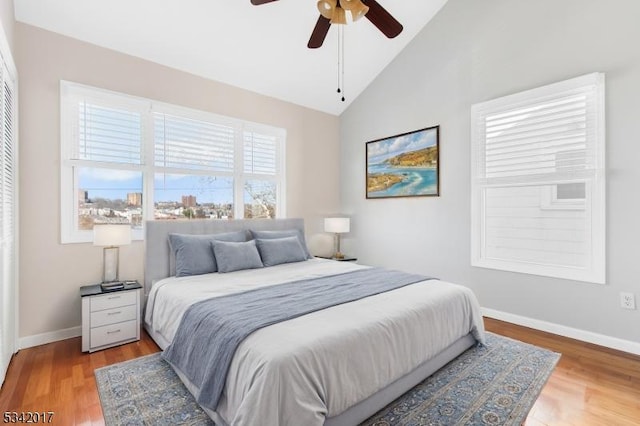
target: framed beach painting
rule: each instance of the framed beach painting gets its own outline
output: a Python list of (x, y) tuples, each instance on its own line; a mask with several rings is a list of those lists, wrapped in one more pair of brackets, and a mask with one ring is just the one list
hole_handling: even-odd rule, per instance
[(439, 196), (439, 126), (434, 126), (366, 143), (366, 199), (378, 198), (428, 196)]

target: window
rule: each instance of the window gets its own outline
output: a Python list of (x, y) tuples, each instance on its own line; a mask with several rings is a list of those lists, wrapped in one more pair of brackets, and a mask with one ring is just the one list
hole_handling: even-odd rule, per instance
[(144, 220), (186, 220), (196, 218), (223, 219), (284, 217), (284, 152), (285, 134), (284, 130), (89, 87), (67, 82), (61, 82), (62, 214), (62, 242), (91, 242), (93, 223), (122, 222), (132, 224), (135, 238), (141, 239)]
[(605, 283), (605, 196), (604, 145), (604, 75), (596, 73), (474, 105), (472, 111), (472, 265), (482, 267), (599, 283)]

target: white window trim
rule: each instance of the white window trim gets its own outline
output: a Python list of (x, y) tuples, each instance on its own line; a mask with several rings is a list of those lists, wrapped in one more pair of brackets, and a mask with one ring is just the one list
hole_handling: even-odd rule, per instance
[[(228, 176), (234, 178), (234, 218), (244, 218), (244, 183), (248, 180), (255, 179), (277, 182), (276, 217), (281, 218), (286, 217), (286, 158), (286, 130), (268, 125), (241, 120), (212, 113), (102, 89), (62, 80), (60, 81), (61, 137), (61, 244), (93, 242), (93, 231), (77, 230), (77, 213), (74, 207), (78, 205), (74, 168), (79, 166), (102, 167), (113, 169), (140, 171), (143, 176), (143, 204), (144, 220), (154, 220), (154, 208), (153, 201), (155, 173), (169, 173), (193, 175), (213, 175), (209, 171), (155, 166), (153, 113), (161, 113), (230, 126), (236, 129), (234, 142), (235, 158), (234, 172), (214, 172), (215, 176)], [(74, 160), (71, 156), (76, 136), (73, 132), (78, 126), (69, 122), (76, 119), (65, 104), (65, 96), (69, 91), (87, 98), (93, 97), (101, 103), (108, 101), (111, 105), (139, 111), (143, 114), (143, 131), (142, 164), (138, 165), (115, 163), (100, 163), (87, 160)], [(277, 173), (273, 175), (265, 175), (245, 173), (243, 160), (244, 142), (243, 131), (252, 131), (277, 137)], [(132, 237), (135, 240), (144, 240), (144, 230), (134, 230)]]
[[(473, 105), (471, 111), (471, 266), (552, 277), (601, 284), (606, 284), (606, 223), (605, 138), (605, 90), (603, 73), (594, 73), (542, 87)], [(591, 240), (590, 267), (586, 268), (566, 267), (523, 262), (509, 261), (489, 258), (483, 255), (482, 244), (486, 237), (485, 232), (485, 201), (483, 188), (491, 187), (487, 185), (480, 185), (477, 178), (480, 153), (476, 142), (484, 138), (483, 129), (477, 125), (478, 118), (507, 106), (513, 106), (523, 103), (527, 104), (536, 99), (544, 98), (553, 94), (591, 85), (595, 86), (597, 116), (595, 120), (595, 150), (597, 157), (595, 174), (587, 185), (593, 203), (583, 202), (581, 207), (585, 208), (591, 225)], [(572, 181), (568, 177), (563, 183)], [(546, 182), (551, 185), (558, 182)], [(536, 182), (536, 186), (545, 182)]]

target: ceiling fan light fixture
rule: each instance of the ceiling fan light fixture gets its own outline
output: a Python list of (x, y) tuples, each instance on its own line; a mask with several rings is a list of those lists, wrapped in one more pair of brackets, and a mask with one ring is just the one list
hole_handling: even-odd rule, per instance
[(318, 10), (322, 16), (328, 19), (332, 19), (336, 8), (337, 8), (337, 0), (321, 0), (317, 2), (317, 6)]
[(344, 9), (340, 7), (336, 7), (333, 12), (333, 14), (331, 18), (331, 24), (337, 24), (346, 25), (347, 23), (346, 14)]
[(351, 15), (353, 21), (356, 21), (363, 17), (369, 11), (369, 7), (363, 4), (361, 0), (341, 0), (340, 6), (346, 11), (350, 11)]
[(353, 22), (354, 21), (356, 21), (365, 16), (369, 10), (369, 7), (363, 4), (362, 3), (362, 8), (360, 8), (356, 10), (351, 10)]

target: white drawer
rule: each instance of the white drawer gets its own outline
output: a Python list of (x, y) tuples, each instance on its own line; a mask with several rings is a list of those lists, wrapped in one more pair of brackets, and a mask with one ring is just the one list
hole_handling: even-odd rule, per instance
[(136, 300), (137, 290), (133, 290), (129, 291), (119, 291), (99, 296), (91, 296), (91, 312), (109, 309), (136, 304)]
[(107, 345), (113, 344), (119, 342), (137, 338), (137, 321), (133, 320), (116, 324), (108, 325), (91, 329), (90, 333), (91, 339), (90, 345), (92, 349)]
[(91, 327), (93, 328), (111, 324), (113, 324), (131, 320), (136, 320), (137, 318), (136, 305), (129, 305), (127, 306), (93, 312), (91, 314)]

